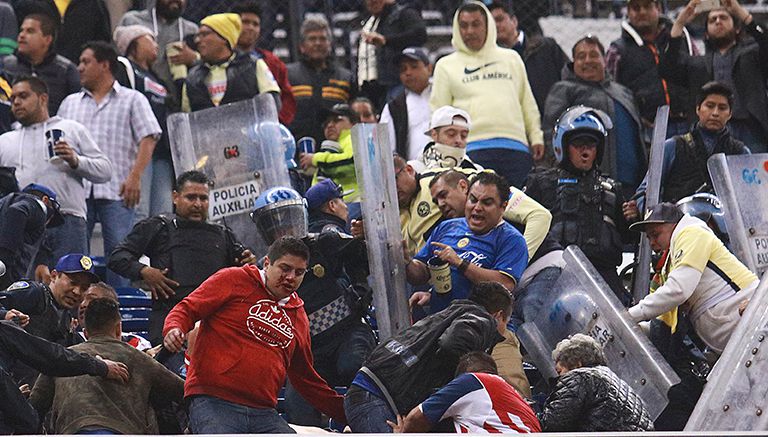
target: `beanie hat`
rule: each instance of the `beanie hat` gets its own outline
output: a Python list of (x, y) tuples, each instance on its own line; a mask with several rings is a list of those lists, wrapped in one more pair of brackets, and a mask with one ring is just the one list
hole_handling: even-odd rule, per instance
[(115, 29), (113, 35), (114, 40), (120, 55), (126, 56), (128, 48), (133, 41), (145, 35), (151, 35), (154, 39), (154, 32), (146, 26), (140, 25), (129, 25), (127, 26), (120, 26)]
[(239, 15), (234, 13), (221, 13), (208, 16), (204, 18), (200, 21), (200, 25), (207, 26), (228, 42), (231, 49), (235, 49), (241, 30), (241, 20)]

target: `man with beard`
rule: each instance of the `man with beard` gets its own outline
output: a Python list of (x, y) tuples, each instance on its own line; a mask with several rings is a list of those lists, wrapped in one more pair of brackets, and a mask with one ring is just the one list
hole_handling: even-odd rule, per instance
[[(606, 69), (614, 80), (632, 90), (639, 108), (643, 123), (647, 126), (653, 126), (657, 107), (666, 104), (670, 105), (670, 118), (667, 131), (669, 136), (685, 133), (690, 125), (687, 118), (690, 112), (688, 89), (676, 83), (669, 83), (660, 77), (658, 66), (661, 54), (669, 42), (672, 21), (661, 15), (661, 6), (659, 0), (629, 0), (627, 3), (628, 21), (622, 21), (622, 36), (612, 42), (606, 53)], [(685, 30), (681, 37), (683, 43), (679, 45), (680, 56), (692, 56), (698, 53)]]
[[(752, 15), (735, 0), (722, 0), (723, 7), (709, 11), (706, 15), (706, 54), (702, 56), (680, 55), (680, 47), (684, 42), (683, 33), (685, 25), (689, 24), (698, 14), (697, 7), (702, 0), (691, 0), (678, 16), (671, 30), (669, 46), (662, 58), (659, 66), (661, 77), (686, 87), (695, 94), (706, 83), (714, 80), (723, 83), (735, 91), (731, 119), (728, 126), (734, 138), (742, 141), (755, 153), (768, 151), (768, 98), (766, 94), (766, 80), (768, 76), (768, 38), (763, 27), (755, 22)], [(744, 31), (750, 38), (745, 38)]]
[[(178, 90), (173, 81), (185, 78), (185, 74), (180, 77), (173, 77), (171, 67), (176, 71), (179, 66), (183, 70), (191, 66), (199, 57), (187, 44), (198, 30), (198, 26), (194, 23), (181, 17), (186, 5), (187, 0), (157, 0), (155, 6), (146, 10), (138, 11), (129, 11), (121, 19), (119, 26), (136, 25), (142, 25), (152, 30), (158, 46), (158, 55), (152, 66), (152, 70), (164, 84), (170, 95), (171, 107), (177, 109), (180, 105)], [(167, 52), (171, 43), (174, 48)]]

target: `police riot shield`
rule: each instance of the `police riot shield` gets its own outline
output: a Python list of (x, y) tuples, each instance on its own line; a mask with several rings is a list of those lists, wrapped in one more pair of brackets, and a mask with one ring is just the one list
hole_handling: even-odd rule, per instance
[(768, 414), (765, 410), (768, 403), (768, 319), (768, 276), (764, 274), (762, 280), (739, 323), (733, 333), (721, 356), (708, 376), (708, 381), (685, 427), (685, 431), (768, 431)]
[(281, 142), (281, 137), (274, 100), (271, 96), (263, 95), (252, 99), (190, 113), (177, 113), (168, 117), (168, 130), (175, 171), (177, 175), (189, 170), (198, 170), (206, 174), (213, 182), (209, 197), (209, 221), (229, 226), (242, 244), (252, 249), (257, 256), (266, 253), (266, 244), (259, 235), (249, 217), (255, 199), (264, 189), (275, 186), (291, 186)]
[(723, 206), (725, 220), (732, 251), (750, 270), (761, 276), (768, 268), (768, 153), (747, 155), (732, 155), (716, 154), (708, 159), (708, 168), (715, 191)]
[(352, 138), (356, 175), (361, 197), (361, 205), (370, 270), (369, 282), (374, 292), (373, 297), (380, 336), (382, 341), (409, 326), (410, 320), (407, 299), (404, 262), (401, 242), (402, 236), (400, 227), (393, 161), (386, 125), (372, 124), (358, 124), (352, 128)]
[[(647, 212), (660, 201), (661, 177), (663, 164), (664, 146), (666, 139), (669, 111), (669, 105), (658, 107), (656, 115), (648, 167), (645, 196), (644, 209), (639, 212), (643, 218)], [(651, 249), (648, 239), (643, 235), (640, 240), (636, 262), (633, 272), (633, 283), (632, 292), (635, 302), (639, 301), (649, 293), (651, 264)]]
[(564, 252), (565, 265), (559, 278), (542, 301), (541, 309), (535, 318), (522, 324), (517, 333), (531, 359), (546, 379), (557, 377), (551, 353), (558, 342), (574, 334), (579, 333), (590, 335), (601, 344), (609, 367), (630, 386), (643, 400), (652, 418), (657, 418), (668, 403), (667, 393), (670, 387), (681, 381), (637, 325), (630, 318), (625, 308), (579, 248), (571, 245)]

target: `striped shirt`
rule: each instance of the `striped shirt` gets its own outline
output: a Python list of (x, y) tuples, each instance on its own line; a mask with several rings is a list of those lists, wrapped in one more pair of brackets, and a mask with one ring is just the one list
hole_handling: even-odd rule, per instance
[(121, 184), (126, 180), (134, 164), (138, 154), (140, 141), (146, 137), (158, 138), (162, 131), (145, 96), (134, 90), (122, 86), (115, 81), (110, 92), (98, 105), (90, 91), (84, 89), (65, 98), (57, 114), (63, 118), (75, 120), (86, 126), (92, 135), (96, 143), (112, 162), (113, 174), (110, 182), (99, 184), (92, 184), (86, 181), (86, 193), (92, 193), (94, 199), (122, 200), (119, 194)]

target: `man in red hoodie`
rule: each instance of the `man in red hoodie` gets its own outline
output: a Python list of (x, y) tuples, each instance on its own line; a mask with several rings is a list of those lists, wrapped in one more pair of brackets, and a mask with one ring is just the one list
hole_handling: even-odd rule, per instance
[(189, 332), (198, 320), (202, 321), (192, 354), (185, 387), (185, 397), (189, 403), (190, 427), (195, 434), (236, 433), (295, 433), (276, 412), (277, 395), (287, 376), (294, 387), (314, 407), (341, 423), (346, 423), (342, 400), (313, 369), (310, 345), (309, 322), (301, 300), (296, 293), (308, 268), (309, 250), (301, 240), (294, 237), (283, 237), (270, 246), (262, 271), (251, 265), (220, 270), (174, 307), (166, 319), (164, 329), (164, 346), (172, 352), (180, 351)]

